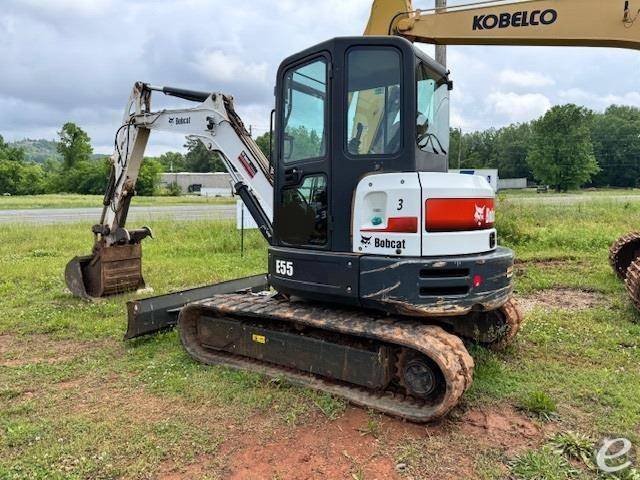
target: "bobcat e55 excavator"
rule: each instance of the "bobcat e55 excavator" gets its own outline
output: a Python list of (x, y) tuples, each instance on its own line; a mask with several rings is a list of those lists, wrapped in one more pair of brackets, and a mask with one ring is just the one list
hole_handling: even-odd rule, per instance
[[(241, 123), (230, 96), (136, 83), (117, 136), (112, 175), (100, 224), (92, 228), (96, 238), (93, 256), (72, 259), (66, 271), (68, 287), (79, 296), (99, 296), (142, 286), (140, 241), (151, 233), (146, 229), (127, 231), (124, 224), (150, 130), (180, 132), (198, 139), (221, 156), (236, 188), (268, 243), (268, 273), (128, 303), (129, 322), (126, 339), (150, 333), (178, 324), (182, 343), (191, 356), (201, 362), (252, 370), (343, 396), (351, 402), (422, 423), (448, 413), (471, 383), (474, 364), (460, 337), (500, 348), (512, 342), (522, 318), (512, 298), (513, 252), (497, 245), (493, 190), (482, 178), (447, 173), (450, 80), (447, 71), (407, 40), (449, 44), (576, 45), (638, 47), (640, 39), (628, 2), (589, 0), (544, 0), (464, 6), (435, 11), (415, 11), (406, 0), (375, 0), (365, 37), (335, 38), (284, 59), (277, 73), (271, 163), (264, 157)], [(154, 91), (200, 103), (194, 108), (153, 112), (149, 102)]]

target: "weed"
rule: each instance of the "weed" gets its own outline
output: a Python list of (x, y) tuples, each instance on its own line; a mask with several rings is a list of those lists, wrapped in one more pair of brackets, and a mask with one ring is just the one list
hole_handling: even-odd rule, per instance
[(309, 397), (320, 411), (328, 418), (334, 420), (344, 413), (347, 404), (345, 400), (339, 398), (327, 393), (310, 390), (305, 390), (307, 397)]
[(365, 426), (360, 429), (359, 430), (362, 436), (366, 436), (369, 435), (377, 439), (381, 436), (381, 431), (380, 416), (376, 413), (370, 410), (368, 413), (368, 418)]
[(580, 461), (587, 465), (591, 464), (592, 460), (595, 442), (588, 436), (577, 432), (569, 431), (559, 433), (554, 436), (549, 444), (554, 453), (562, 455), (570, 459)]
[(557, 406), (555, 401), (545, 392), (536, 390), (523, 395), (519, 401), (518, 406), (520, 409), (545, 420), (549, 420), (554, 417), (557, 411)]
[(519, 480), (565, 480), (575, 478), (578, 473), (568, 462), (563, 456), (554, 453), (552, 449), (547, 447), (543, 447), (535, 450), (528, 450), (518, 456), (510, 465), (512, 475)]

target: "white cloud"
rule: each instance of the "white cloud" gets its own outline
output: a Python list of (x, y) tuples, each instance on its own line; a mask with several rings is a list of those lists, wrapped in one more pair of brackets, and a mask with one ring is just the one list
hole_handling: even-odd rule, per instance
[(510, 122), (522, 122), (534, 119), (542, 115), (551, 108), (552, 104), (550, 100), (545, 95), (538, 93), (519, 94), (512, 92), (493, 92), (487, 96), (486, 102), (488, 107), (493, 113), (504, 117)]
[(530, 71), (517, 71), (510, 69), (506, 69), (501, 71), (498, 77), (501, 84), (505, 85), (509, 85), (526, 88), (537, 87), (542, 87), (554, 85), (555, 81), (551, 78), (541, 73)]
[(631, 105), (635, 106), (640, 107), (640, 93), (633, 91), (635, 92), (628, 92), (623, 95), (610, 94), (603, 97), (602, 99), (606, 107), (613, 104), (620, 105)]
[[(124, 103), (135, 80), (206, 91), (219, 90), (235, 96), (237, 110), (258, 135), (268, 129), (276, 69), (283, 58), (335, 36), (360, 35), (370, 13), (371, 0), (327, 0), (323, 2), (252, 0), (246, 9), (226, 0), (46, 0), (3, 0), (0, 18), (0, 134), (10, 139), (55, 135), (64, 121), (73, 120), (88, 131), (97, 149), (108, 151), (120, 122)], [(637, 53), (613, 49), (586, 49), (523, 47), (451, 46), (447, 54), (454, 84), (451, 101), (451, 123), (467, 131), (529, 120), (543, 113), (551, 104), (573, 102), (600, 110), (612, 103), (640, 105), (636, 82), (640, 59)], [(182, 150), (183, 139), (152, 135), (150, 147), (156, 153), (169, 145)], [(153, 108), (184, 106), (185, 101), (154, 95)], [(432, 8), (433, 0), (416, 0), (416, 7)], [(423, 48), (433, 56), (432, 45)], [(615, 82), (611, 80), (611, 71), (617, 71)], [(449, 0), (452, 5), (465, 0)]]
[(233, 56), (220, 50), (215, 50), (211, 51), (201, 51), (196, 57), (194, 63), (194, 67), (208, 79), (215, 82), (218, 81), (226, 82), (235, 81), (243, 83), (246, 82), (252, 82), (267, 83), (267, 78), (268, 66), (265, 62), (255, 63), (249, 62), (241, 56)]
[(603, 95), (599, 95), (580, 88), (572, 88), (558, 92), (558, 97), (564, 102), (569, 103), (573, 103), (586, 106), (597, 111), (602, 111), (612, 104), (621, 105), (630, 105), (640, 107), (640, 93), (634, 91), (621, 94), (615, 94), (611, 93)]

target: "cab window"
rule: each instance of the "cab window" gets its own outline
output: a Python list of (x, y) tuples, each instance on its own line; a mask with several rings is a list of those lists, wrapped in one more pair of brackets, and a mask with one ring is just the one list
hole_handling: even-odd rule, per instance
[(416, 121), (417, 143), (421, 150), (440, 155), (447, 155), (449, 148), (449, 85), (445, 78), (429, 69), (424, 63), (420, 62), (416, 70), (417, 92), (417, 117)]
[(284, 163), (287, 164), (314, 158), (324, 157), (326, 153), (326, 129), (327, 81), (327, 62), (323, 57), (309, 63), (289, 70), (284, 76), (283, 127), (282, 149)]
[(372, 48), (352, 48), (347, 55), (347, 90), (346, 149), (348, 153), (355, 156), (386, 155), (398, 153), (402, 145), (402, 99), (401, 78), (401, 57), (399, 51), (394, 48)]
[(324, 174), (308, 175), (299, 186), (286, 187), (282, 190), (281, 209), (279, 216), (282, 222), (279, 226), (279, 233), (283, 241), (289, 244), (300, 245), (322, 246), (327, 244), (328, 230), (328, 210), (327, 179)]

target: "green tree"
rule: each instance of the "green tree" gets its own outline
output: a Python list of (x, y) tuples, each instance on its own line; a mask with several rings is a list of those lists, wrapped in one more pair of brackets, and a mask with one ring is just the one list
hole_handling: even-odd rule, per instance
[(262, 135), (257, 137), (255, 141), (258, 146), (267, 159), (270, 159), (270, 132), (267, 132)]
[(491, 129), (480, 132), (465, 133), (460, 137), (460, 130), (451, 129), (450, 134), (449, 163), (450, 168), (455, 169), (459, 167), (463, 169), (473, 168), (474, 169), (495, 167), (492, 163), (494, 156), (494, 146), (496, 134), (496, 129)]
[(184, 158), (185, 160), (185, 169), (190, 172), (218, 172), (225, 171), (224, 165), (218, 154), (207, 149), (203, 143), (195, 139), (188, 139), (185, 147), (188, 151)]
[(186, 171), (186, 164), (184, 155), (178, 152), (166, 152), (156, 159), (162, 166), (164, 172), (182, 172)]
[(86, 161), (90, 160), (93, 150), (90, 143), (90, 137), (82, 129), (72, 122), (66, 122), (63, 126), (60, 132), (58, 132), (59, 140), (56, 148), (58, 152), (62, 157), (63, 165), (63, 169), (68, 170), (74, 167), (80, 162)]
[(136, 185), (136, 194), (143, 196), (151, 196), (156, 193), (160, 176), (163, 170), (163, 166), (158, 160), (148, 159), (142, 164)]
[(72, 169), (68, 170), (62, 169), (61, 176), (62, 191), (69, 193), (89, 194), (98, 195), (104, 194), (110, 169), (110, 162), (104, 159), (103, 160), (85, 161), (78, 162)]
[(516, 124), (505, 127), (497, 131), (494, 140), (492, 151), (493, 158), (488, 162), (499, 170), (500, 177), (505, 178), (521, 178), (525, 177), (533, 179), (531, 171), (527, 162), (527, 156), (532, 134), (530, 123), (524, 123), (522, 124)]
[[(293, 140), (291, 144), (285, 141), (285, 155), (290, 154), (292, 159), (300, 159), (318, 157), (321, 150), (321, 144), (322, 140), (319, 134), (314, 130), (309, 130), (304, 126), (300, 126), (296, 127), (287, 127), (287, 133)], [(289, 152), (291, 146), (292, 150), (291, 152)]]
[(22, 195), (42, 193), (43, 189), (44, 175), (44, 171), (41, 166), (25, 160), (25, 152), (23, 148), (11, 146), (4, 142), (4, 139), (0, 135), (0, 194)]
[(602, 170), (593, 178), (593, 186), (635, 187), (640, 185), (640, 109), (632, 107), (620, 106), (611, 106), (602, 114), (596, 115), (591, 126), (591, 133), (595, 155)]
[(533, 122), (533, 135), (530, 149), (528, 153), (527, 161), (537, 181), (552, 186), (558, 191), (566, 191), (573, 188), (578, 188), (586, 183), (600, 170), (596, 159), (594, 155), (590, 132), (590, 126), (593, 116), (591, 110), (571, 104), (560, 106), (555, 106), (540, 119)]

